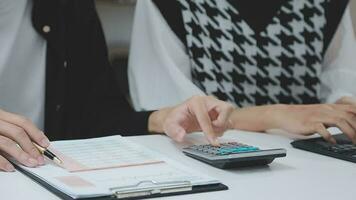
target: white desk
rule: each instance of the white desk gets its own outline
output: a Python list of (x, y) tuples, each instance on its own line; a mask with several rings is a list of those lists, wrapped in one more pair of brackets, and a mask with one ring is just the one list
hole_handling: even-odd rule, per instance
[[(253, 133), (234, 132), (230, 132), (224, 136), (224, 139), (234, 139), (245, 143), (262, 147), (282, 147), (287, 149), (287, 157), (275, 160), (269, 167), (259, 167), (246, 169), (222, 170), (214, 168), (187, 157), (183, 155), (179, 149), (181, 146), (174, 143), (168, 138), (164, 136), (151, 136), (131, 137), (132, 140), (163, 153), (189, 166), (219, 179), (231, 189), (227, 191), (214, 192), (170, 197), (164, 199), (184, 200), (188, 199), (211, 200), (219, 199), (250, 200), (258, 199), (285, 200), (318, 200), (316, 199), (331, 200), (339, 199), (346, 200), (356, 200), (356, 195), (355, 191), (356, 183), (356, 164), (351, 163), (295, 149), (290, 146), (291, 140), (284, 137)], [(58, 199), (58, 198), (20, 173), (0, 173), (0, 199), (19, 200), (27, 199), (46, 200)], [(195, 134), (188, 137), (195, 142), (199, 142), (204, 141), (200, 134)]]

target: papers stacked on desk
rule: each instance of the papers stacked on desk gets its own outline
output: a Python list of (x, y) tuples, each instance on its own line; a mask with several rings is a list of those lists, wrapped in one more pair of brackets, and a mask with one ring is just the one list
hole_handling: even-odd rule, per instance
[(162, 193), (179, 192), (192, 190), (193, 186), (201, 186), (214, 184), (218, 184), (220, 181), (192, 170), (162, 155), (149, 149), (134, 143), (120, 136), (112, 136), (110, 137), (82, 140), (63, 141), (53, 142), (50, 149), (53, 152), (64, 162), (62, 168), (50, 162), (44, 166), (37, 168), (29, 168), (19, 165), (17, 166), (38, 179), (74, 199), (96, 197), (113, 196), (116, 198), (122, 198), (149, 195), (153, 193)]

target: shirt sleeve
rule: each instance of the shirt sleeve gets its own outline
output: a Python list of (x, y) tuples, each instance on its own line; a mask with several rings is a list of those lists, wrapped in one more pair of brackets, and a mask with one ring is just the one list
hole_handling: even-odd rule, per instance
[[(204, 94), (191, 80), (189, 57), (186, 52), (185, 47), (172, 30), (151, 0), (145, 1), (138, 1), (137, 4), (133, 30), (129, 63), (129, 72), (130, 92), (133, 103), (136, 110), (150, 110), (177, 104), (194, 95), (200, 95)], [(353, 87), (353, 83), (356, 78), (356, 62), (354, 52), (356, 52), (356, 42), (351, 17), (350, 8), (347, 8), (336, 33), (325, 55), (321, 77), (321, 93), (322, 101), (326, 103), (333, 103), (343, 96), (356, 96), (356, 87)]]
[(356, 50), (356, 46), (355, 35), (352, 22), (350, 8), (348, 7), (345, 12), (341, 22), (335, 35), (327, 51), (324, 59), (323, 68), (321, 76), (322, 87), (321, 91), (321, 95), (323, 102), (328, 103), (334, 103), (342, 97), (347, 96), (356, 96), (356, 89), (355, 85), (356, 75), (356, 58), (355, 54)]
[(133, 104), (136, 110), (151, 110), (178, 104), (194, 95), (200, 95), (205, 94), (191, 81), (190, 66), (190, 60), (185, 50), (185, 47), (169, 26), (161, 14), (159, 10), (151, 0), (137, 1), (133, 30), (130, 52), (128, 75), (129, 74), (130, 93)]

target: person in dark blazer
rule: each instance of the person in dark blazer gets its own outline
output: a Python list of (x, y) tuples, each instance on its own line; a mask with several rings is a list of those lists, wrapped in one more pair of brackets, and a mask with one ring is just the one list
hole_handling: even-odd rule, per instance
[(180, 104), (155, 111), (141, 112), (134, 111), (120, 90), (109, 62), (107, 48), (100, 21), (96, 12), (94, 0), (0, 0), (0, 136), (0, 169), (6, 171), (14, 171), (13, 166), (7, 161), (7, 157), (12, 157), (27, 166), (32, 167), (44, 164), (43, 158), (30, 141), (47, 148), (50, 140), (61, 140), (97, 137), (115, 134), (128, 135), (135, 135), (153, 133), (166, 133), (174, 139), (180, 141), (187, 133), (203, 130), (211, 143), (217, 144), (216, 138), (227, 128), (229, 116), (233, 109), (231, 105), (211, 97), (203, 96), (195, 96)]

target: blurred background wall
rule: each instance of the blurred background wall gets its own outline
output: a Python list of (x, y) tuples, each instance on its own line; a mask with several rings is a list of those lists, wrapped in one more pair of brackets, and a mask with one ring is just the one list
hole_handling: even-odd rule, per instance
[(135, 1), (129, 0), (96, 0), (97, 4), (97, 9), (102, 22), (110, 53), (111, 58), (116, 57), (127, 56), (128, 52), (129, 45), (132, 26), (134, 10)]
[(356, 32), (356, 0), (351, 0), (351, 6), (353, 18), (354, 26), (355, 34)]

